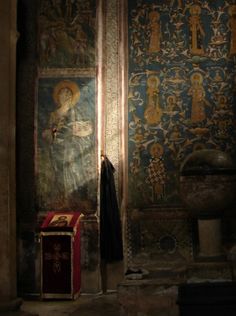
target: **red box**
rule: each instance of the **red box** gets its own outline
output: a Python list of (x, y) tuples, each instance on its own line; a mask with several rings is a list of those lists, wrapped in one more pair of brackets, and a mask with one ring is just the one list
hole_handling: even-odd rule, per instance
[(75, 299), (79, 295), (81, 283), (80, 243), (80, 227), (79, 223), (81, 214), (80, 212), (49, 212), (41, 227), (40, 239), (41, 243), (41, 297), (51, 299)]

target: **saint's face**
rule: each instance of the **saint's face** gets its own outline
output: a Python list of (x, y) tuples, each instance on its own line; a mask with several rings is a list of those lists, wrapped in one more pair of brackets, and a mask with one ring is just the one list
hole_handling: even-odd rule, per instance
[(72, 91), (68, 88), (62, 88), (59, 92), (58, 98), (59, 104), (60, 107), (64, 105), (72, 102), (72, 96), (73, 98)]
[(152, 156), (152, 157), (157, 158), (161, 157), (162, 153), (163, 155), (163, 150), (161, 146), (155, 145), (153, 145), (150, 152)]

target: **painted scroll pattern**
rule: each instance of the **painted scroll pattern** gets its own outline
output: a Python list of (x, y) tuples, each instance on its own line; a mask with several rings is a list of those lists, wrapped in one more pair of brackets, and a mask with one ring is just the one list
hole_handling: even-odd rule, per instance
[(220, 149), (229, 153), (235, 158), (235, 122), (236, 60), (235, 36), (236, 6), (232, 1), (183, 1), (140, 1), (129, 1), (128, 20), (129, 32), (128, 36), (129, 58), (128, 85), (129, 125), (128, 129), (129, 185), (129, 205), (143, 207), (152, 205), (171, 206), (180, 204), (178, 189), (178, 182), (180, 165), (188, 154), (196, 150), (204, 148)]

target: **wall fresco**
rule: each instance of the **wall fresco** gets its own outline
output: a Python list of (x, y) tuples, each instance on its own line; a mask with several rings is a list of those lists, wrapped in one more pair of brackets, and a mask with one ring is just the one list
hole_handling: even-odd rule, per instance
[(236, 6), (233, 1), (205, 1), (191, 0), (149, 1), (138, 0), (128, 2), (128, 46), (129, 50), (128, 71), (128, 153), (129, 175), (129, 203), (130, 207), (169, 206), (181, 205), (178, 189), (179, 168), (185, 157), (195, 150), (206, 148), (218, 149), (229, 152), (235, 158), (235, 129), (236, 51), (235, 40)]
[(36, 163), (37, 207), (40, 210), (80, 210), (96, 208), (96, 204), (97, 180), (97, 174), (95, 153), (96, 151), (95, 141), (96, 137), (95, 106), (95, 78), (43, 78), (39, 80), (38, 97), (38, 108), (36, 121), (37, 129)]
[(132, 250), (132, 256), (130, 256), (129, 265), (132, 266), (142, 266), (154, 271), (160, 267), (167, 267), (173, 265), (174, 262), (184, 262), (187, 260), (191, 260), (193, 256), (192, 250), (191, 229), (191, 222), (186, 220), (167, 219), (152, 219), (146, 218), (139, 222), (132, 222), (131, 229), (132, 229), (130, 237), (130, 246)]
[(39, 28), (39, 46), (40, 66), (50, 68), (72, 68), (77, 67), (82, 68), (95, 67), (95, 39), (96, 35), (95, 31), (96, 27), (96, 0), (76, 0), (78, 1), (68, 0), (64, 1), (58, 0), (41, 0), (40, 3)]

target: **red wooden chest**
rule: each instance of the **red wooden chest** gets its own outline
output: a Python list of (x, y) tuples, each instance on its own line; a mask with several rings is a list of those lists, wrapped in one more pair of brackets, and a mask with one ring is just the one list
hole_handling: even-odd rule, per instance
[(51, 299), (75, 299), (79, 295), (81, 283), (80, 243), (80, 224), (79, 224), (81, 213), (79, 212), (49, 212), (41, 227), (40, 239), (41, 243), (41, 297)]

